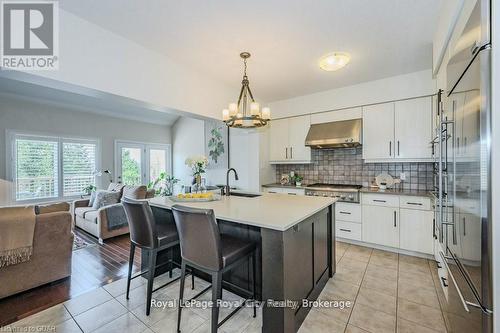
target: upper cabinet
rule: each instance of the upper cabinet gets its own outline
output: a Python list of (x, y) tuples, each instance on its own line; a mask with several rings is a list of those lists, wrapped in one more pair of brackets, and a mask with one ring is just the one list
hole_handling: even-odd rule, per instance
[(380, 104), (363, 107), (363, 143), (362, 147), (363, 159), (367, 160), (374, 159), (390, 159), (394, 158), (394, 103), (383, 103), (385, 104)]
[(311, 160), (311, 153), (310, 148), (305, 146), (305, 140), (310, 126), (311, 120), (310, 115), (302, 116), (270, 121), (270, 163), (309, 163)]
[(430, 142), (432, 138), (432, 101), (431, 97), (420, 98), (395, 102), (395, 158), (410, 159), (415, 160), (432, 158), (432, 151)]
[(363, 107), (363, 159), (369, 161), (377, 161), (398, 160), (402, 162), (407, 161), (430, 161), (432, 157), (432, 151), (430, 143), (432, 136), (432, 97), (419, 98), (380, 104)]

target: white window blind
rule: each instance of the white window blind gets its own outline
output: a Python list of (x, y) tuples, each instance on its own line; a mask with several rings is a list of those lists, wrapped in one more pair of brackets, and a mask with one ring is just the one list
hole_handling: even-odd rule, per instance
[(97, 162), (98, 142), (93, 140), (75, 139), (18, 134), (11, 135), (13, 159), (12, 172), (15, 184), (15, 192), (13, 196), (16, 201), (59, 199), (81, 195), (84, 188), (90, 185), (95, 185), (94, 173), (98, 168)]
[(18, 138), (15, 143), (16, 155), (16, 200), (55, 198), (59, 196), (58, 189), (58, 181), (59, 177), (58, 172), (59, 168), (58, 145), (57, 141), (38, 139), (26, 139)]
[(83, 191), (83, 189), (89, 185), (95, 185), (95, 178), (93, 174), (96, 169), (96, 143), (63, 142), (62, 152), (63, 158), (63, 196), (71, 196), (80, 195)]

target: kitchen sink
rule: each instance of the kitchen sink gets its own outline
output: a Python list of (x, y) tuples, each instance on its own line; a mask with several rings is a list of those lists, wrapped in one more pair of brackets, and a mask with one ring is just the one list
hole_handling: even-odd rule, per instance
[(233, 196), (247, 197), (249, 198), (258, 197), (262, 195), (260, 194), (247, 193), (235, 192), (231, 192), (230, 195)]

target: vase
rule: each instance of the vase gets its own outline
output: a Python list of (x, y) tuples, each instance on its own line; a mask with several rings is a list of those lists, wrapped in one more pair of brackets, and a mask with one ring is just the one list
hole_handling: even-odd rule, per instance
[(202, 180), (201, 175), (195, 175), (194, 178), (194, 183), (193, 187), (192, 192), (200, 192), (201, 190), (201, 182)]

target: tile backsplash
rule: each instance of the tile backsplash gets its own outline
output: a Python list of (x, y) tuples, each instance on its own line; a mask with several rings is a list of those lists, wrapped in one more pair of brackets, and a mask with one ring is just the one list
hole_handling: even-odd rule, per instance
[(321, 149), (312, 149), (312, 163), (308, 164), (282, 164), (274, 166), (276, 171), (276, 181), (279, 182), (282, 174), (288, 174), (292, 171), (304, 177), (303, 184), (322, 183), (353, 184), (359, 184), (365, 186), (369, 186), (377, 175), (381, 173), (387, 173), (396, 178), (399, 178), (401, 172), (405, 172), (406, 180), (402, 181), (402, 189), (413, 190), (431, 190), (433, 186), (433, 182), (432, 163), (364, 163), (362, 156), (362, 147), (357, 148)]

